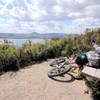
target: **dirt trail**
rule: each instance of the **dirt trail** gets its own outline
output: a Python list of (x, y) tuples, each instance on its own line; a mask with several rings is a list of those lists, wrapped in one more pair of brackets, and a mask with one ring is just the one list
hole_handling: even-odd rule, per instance
[(58, 77), (58, 79), (53, 80), (49, 78), (48, 79), (47, 73), (50, 68), (49, 63), (54, 59), (47, 61), (40, 64), (33, 65), (26, 69), (22, 69), (16, 73), (14, 73), (10, 72), (5, 74), (1, 76), (0, 77), (0, 100), (92, 100), (92, 99), (89, 94), (83, 92), (88, 88), (85, 85), (84, 81), (80, 80), (75, 80), (71, 77), (70, 73), (69, 75), (67, 74), (63, 77)]

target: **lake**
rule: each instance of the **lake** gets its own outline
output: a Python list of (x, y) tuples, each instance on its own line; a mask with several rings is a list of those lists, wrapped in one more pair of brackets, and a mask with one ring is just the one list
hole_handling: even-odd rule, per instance
[(45, 43), (45, 40), (43, 39), (0, 39), (0, 40), (4, 41), (2, 40), (7, 40), (13, 42), (14, 45), (18, 47), (21, 47), (23, 43), (24, 43), (29, 40), (31, 40), (33, 44), (34, 43), (39, 43), (37, 42), (41, 43)]

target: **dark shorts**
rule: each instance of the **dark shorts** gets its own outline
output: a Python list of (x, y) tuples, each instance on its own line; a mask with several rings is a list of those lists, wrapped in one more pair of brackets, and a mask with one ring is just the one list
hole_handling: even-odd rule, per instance
[(83, 61), (80, 56), (78, 57), (77, 57), (75, 61), (76, 63), (77, 64), (81, 66), (85, 65), (88, 61), (87, 58), (87, 56)]

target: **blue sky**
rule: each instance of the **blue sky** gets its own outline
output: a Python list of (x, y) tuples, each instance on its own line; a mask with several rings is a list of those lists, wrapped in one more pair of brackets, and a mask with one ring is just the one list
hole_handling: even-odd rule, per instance
[(100, 1), (98, 0), (0, 0), (0, 33), (28, 33), (32, 32), (49, 33), (55, 32), (58, 33), (80, 33), (84, 32), (85, 28), (89, 27), (91, 28), (100, 26), (100, 13), (98, 13), (100, 10)]

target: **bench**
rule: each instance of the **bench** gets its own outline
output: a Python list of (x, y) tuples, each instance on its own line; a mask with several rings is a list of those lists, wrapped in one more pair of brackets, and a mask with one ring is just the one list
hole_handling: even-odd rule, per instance
[(89, 67), (87, 66), (86, 65), (82, 71), (82, 74), (87, 76), (95, 78), (100, 80), (100, 69)]

